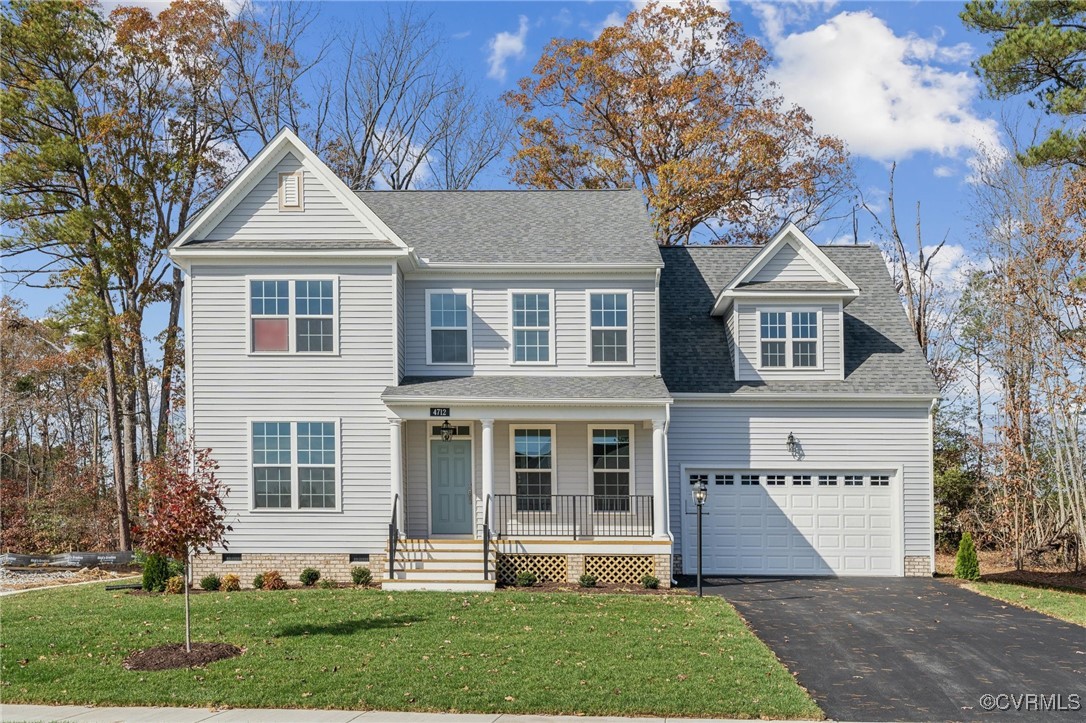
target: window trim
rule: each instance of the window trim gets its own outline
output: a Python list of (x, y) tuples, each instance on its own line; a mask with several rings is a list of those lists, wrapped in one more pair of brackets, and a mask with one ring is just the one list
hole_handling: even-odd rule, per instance
[[(248, 512), (261, 515), (269, 514), (300, 513), (326, 514), (342, 512), (343, 467), (342, 450), (342, 419), (336, 416), (314, 417), (293, 417), (289, 415), (281, 415), (277, 420), (271, 416), (249, 417), (245, 420), (247, 440), (248, 488)], [(334, 433), (336, 462), (335, 506), (326, 508), (303, 508), (299, 506), (300, 490), (300, 481), (297, 470), (301, 466), (330, 466), (328, 465), (298, 465), (297, 427), (298, 423), (331, 423), (335, 425)], [(291, 487), (291, 506), (283, 508), (260, 508), (256, 506), (253, 428), (254, 423), (286, 423), (290, 425), (291, 441), (290, 481)]]
[[(532, 289), (510, 288), (508, 292), (507, 307), (509, 315), (509, 364), (516, 366), (556, 366), (556, 334), (555, 293), (554, 289)], [(514, 297), (521, 294), (531, 294), (546, 295), (549, 300), (549, 327), (535, 327), (527, 326), (518, 328), (515, 324)], [(517, 361), (516, 356), (516, 334), (517, 330), (536, 331), (546, 330), (548, 334), (548, 361)]]
[[(755, 306), (755, 319), (757, 346), (758, 371), (778, 372), (785, 371), (811, 372), (824, 371), (824, 350), (823, 311), (821, 307), (805, 306)], [(816, 344), (817, 364), (813, 366), (794, 366), (793, 361), (793, 343), (797, 341), (813, 341), (809, 339), (797, 339), (793, 337), (792, 314), (797, 313), (813, 312), (816, 316), (817, 339), (813, 340)], [(761, 317), (762, 313), (782, 313), (786, 315), (785, 326), (786, 336), (781, 339), (764, 339), (761, 335)], [(763, 341), (783, 341), (785, 345), (785, 366), (766, 366), (763, 357)]]
[[(277, 274), (248, 274), (244, 276), (246, 307), (246, 317), (247, 355), (251, 357), (319, 356), (340, 356), (340, 313), (339, 274)], [(333, 332), (332, 351), (298, 351), (297, 346), (296, 281), (328, 281), (332, 282), (333, 312), (331, 316)], [(253, 319), (265, 317), (254, 315), (252, 311), (252, 281), (282, 281), (287, 281), (288, 287), (288, 351), (256, 351), (253, 347)], [(323, 316), (315, 316), (303, 315), (304, 318), (328, 318)], [(269, 318), (283, 318), (279, 315), (265, 315)]]
[[(594, 475), (596, 471), (629, 471), (629, 489), (627, 497), (633, 498), (636, 494), (636, 477), (635, 473), (636, 457), (636, 433), (635, 426), (631, 424), (599, 422), (600, 423), (589, 422), (587, 426), (588, 486), (590, 494), (595, 498), (595, 480)], [(629, 467), (625, 470), (598, 470), (594, 469), (593, 444), (593, 432), (600, 429), (617, 429), (629, 431)], [(597, 511), (593, 503), (593, 514), (606, 514), (613, 515), (617, 512)], [(632, 503), (630, 509), (625, 512), (633, 513)]]
[[(304, 169), (298, 169), (294, 171), (278, 173), (278, 184), (277, 188), (278, 202), (278, 208), (279, 212), (297, 213), (305, 211), (304, 176)], [(284, 178), (294, 177), (298, 179), (298, 205), (288, 205), (285, 203), (284, 184)]]
[[(622, 367), (634, 365), (634, 301), (632, 289), (615, 289), (586, 289), (585, 294), (586, 350), (586, 362), (588, 366), (607, 367)], [(625, 295), (627, 300), (627, 323), (625, 327), (594, 327), (592, 323), (592, 307), (591, 303), (592, 295), (605, 294)], [(598, 330), (616, 330), (624, 328), (627, 332), (626, 361), (622, 362), (614, 361), (593, 361), (593, 355), (592, 332)]]
[[(516, 448), (516, 431), (521, 430), (549, 430), (551, 434), (551, 496), (558, 494), (557, 453), (558, 446), (557, 441), (557, 424), (542, 424), (520, 423), (509, 425), (509, 478), (510, 492), (513, 496), (516, 513), (525, 512), (516, 508), (517, 488), (517, 472), (526, 470), (520, 470), (515, 466)], [(554, 514), (554, 509), (548, 510), (537, 510), (529, 511), (533, 514)]]
[[(473, 343), (473, 329), (474, 321), (472, 288), (427, 288), (425, 294), (425, 306), (424, 310), (426, 334), (426, 366), (470, 366), (474, 364)], [(432, 356), (432, 333), (430, 300), (433, 294), (456, 294), (465, 295), (466, 299), (467, 315), (466, 335), (467, 355), (465, 362), (434, 362)], [(462, 327), (437, 327), (438, 330), (458, 330)]]

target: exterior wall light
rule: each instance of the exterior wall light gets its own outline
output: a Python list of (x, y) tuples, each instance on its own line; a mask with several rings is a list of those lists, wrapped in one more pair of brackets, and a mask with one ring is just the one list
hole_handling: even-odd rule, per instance
[(450, 441), (455, 432), (454, 427), (450, 424), (448, 420), (445, 420), (440, 428), (441, 436), (442, 440), (446, 442)]

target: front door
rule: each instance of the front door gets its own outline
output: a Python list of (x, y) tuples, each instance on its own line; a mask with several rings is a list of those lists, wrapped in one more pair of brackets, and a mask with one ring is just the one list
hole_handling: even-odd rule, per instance
[(473, 534), (472, 513), (472, 473), (470, 440), (431, 440), (431, 534), (460, 534), (469, 535)]

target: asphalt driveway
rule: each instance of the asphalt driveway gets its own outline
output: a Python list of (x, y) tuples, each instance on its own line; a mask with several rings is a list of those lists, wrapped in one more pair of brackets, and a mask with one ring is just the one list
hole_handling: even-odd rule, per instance
[[(811, 694), (829, 717), (839, 720), (979, 720), (1024, 719), (1086, 720), (1086, 629), (994, 600), (938, 580), (869, 578), (826, 579), (714, 578), (704, 591), (727, 598)], [(1044, 710), (1044, 704), (1075, 708), (1075, 695), (1081, 702), (1080, 710)], [(1023, 695), (1063, 696), (1044, 700), (1018, 697)], [(984, 710), (994, 702), (998, 709)]]

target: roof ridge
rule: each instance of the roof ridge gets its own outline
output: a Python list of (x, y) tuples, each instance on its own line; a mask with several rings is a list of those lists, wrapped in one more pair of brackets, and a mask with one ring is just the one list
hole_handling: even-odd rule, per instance
[(577, 189), (537, 189), (533, 188), (523, 189), (516, 188), (496, 189), (383, 189), (357, 190), (353, 192), (359, 195), (368, 194), (398, 194), (421, 193), (470, 194), (495, 193), (592, 193), (615, 192), (626, 192), (639, 190), (635, 187), (623, 188)]
[[(659, 244), (660, 251), (679, 250), (677, 249), (690, 250), (694, 249), (703, 250), (717, 249), (726, 250), (759, 250), (765, 247), (765, 244), (700, 244), (678, 245), (667, 245)], [(877, 244), (870, 242), (866, 242), (858, 244), (815, 244), (816, 247), (822, 249), (859, 249), (878, 248)]]

